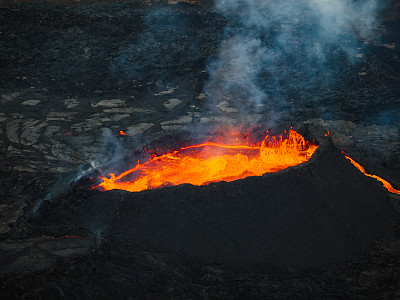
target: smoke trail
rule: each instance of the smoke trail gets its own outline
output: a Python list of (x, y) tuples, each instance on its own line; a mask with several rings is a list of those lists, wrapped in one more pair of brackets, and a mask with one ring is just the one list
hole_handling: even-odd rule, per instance
[(124, 147), (117, 138), (113, 135), (111, 130), (107, 128), (103, 128), (102, 134), (99, 138), (101, 147), (98, 151), (99, 152), (98, 156), (94, 158), (92, 152), (86, 152), (84, 146), (81, 150), (81, 154), (86, 158), (87, 163), (79, 167), (77, 171), (71, 174), (67, 174), (59, 175), (57, 182), (52, 185), (47, 193), (44, 197), (37, 199), (32, 209), (33, 216), (36, 216), (43, 202), (48, 201), (52, 201), (64, 192), (74, 187), (81, 179), (89, 176), (95, 171), (103, 170), (105, 177), (109, 170), (119, 164), (119, 163), (129, 150)]
[(204, 88), (209, 98), (209, 109), (217, 114), (234, 114), (239, 121), (244, 120), (246, 114), (262, 111), (278, 118), (280, 112), (291, 105), (290, 98), (295, 94), (300, 94), (304, 91), (314, 91), (332, 85), (345, 66), (356, 63), (361, 56), (357, 55), (363, 46), (363, 41), (373, 36), (377, 23), (377, 13), (385, 2), (376, 0), (359, 1), (341, 0), (316, 0), (312, 1), (276, 0), (216, 0), (216, 9), (230, 21), (225, 30), (225, 39), (221, 44), (218, 57), (208, 65), (210, 77)]

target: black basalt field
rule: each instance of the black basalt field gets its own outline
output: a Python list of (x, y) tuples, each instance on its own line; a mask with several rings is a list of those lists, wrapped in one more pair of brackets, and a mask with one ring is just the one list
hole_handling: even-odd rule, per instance
[(41, 227), (68, 227), (72, 232), (97, 224), (108, 224), (103, 237), (118, 237), (136, 244), (143, 248), (169, 252), (207, 263), (260, 263), (278, 267), (289, 267), (311, 269), (321, 269), (352, 259), (372, 246), (377, 240), (392, 238), (400, 219), (392, 201), (378, 181), (365, 176), (350, 163), (329, 139), (325, 139), (309, 162), (274, 173), (268, 173), (260, 177), (250, 177), (232, 182), (220, 182), (203, 186), (183, 185), (134, 193), (116, 190), (101, 192), (94, 190), (84, 195), (75, 190), (68, 195), (63, 195), (47, 206), (43, 205), (36, 220)]
[[(240, 11), (234, 10), (237, 1), (107, 1), (0, 1), (0, 299), (396, 299), (400, 298), (400, 273), (399, 196), (386, 191), (377, 181), (363, 175), (343, 156), (342, 151), (363, 165), (369, 173), (381, 176), (400, 190), (400, 1), (375, 1), (373, 23), (359, 1), (321, 1), (244, 1)], [(308, 139), (318, 141), (320, 146), (309, 162), (278, 172), (228, 183), (221, 182), (199, 187), (184, 185), (134, 193), (116, 190), (104, 192), (91, 189), (100, 176), (124, 171), (137, 162), (146, 147), (160, 148), (179, 147), (180, 143), (201, 141), (224, 132), (225, 128), (240, 128), (255, 134), (267, 129), (273, 136), (293, 127)], [(319, 15), (303, 3), (327, 4), (346, 3), (336, 18), (330, 18), (337, 5)], [(248, 12), (264, 14), (262, 19), (246, 18)], [(258, 4), (260, 9), (247, 10), (245, 4)]]

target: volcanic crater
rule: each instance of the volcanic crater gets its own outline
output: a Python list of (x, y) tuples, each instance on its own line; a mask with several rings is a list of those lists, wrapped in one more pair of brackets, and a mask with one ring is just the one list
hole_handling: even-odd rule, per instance
[(244, 262), (269, 264), (273, 266), (303, 268), (325, 268), (341, 261), (352, 259), (372, 246), (376, 241), (393, 237), (395, 228), (400, 220), (394, 201), (379, 182), (364, 175), (337, 149), (329, 137), (325, 137), (309, 161), (280, 171), (229, 182), (217, 182), (198, 187), (188, 184), (134, 193), (117, 190), (101, 192), (93, 190), (84, 192), (76, 188), (51, 202), (42, 205), (35, 220), (40, 226), (68, 228), (73, 233), (80, 228), (89, 231), (88, 224), (107, 224), (108, 228), (104, 233), (104, 237), (118, 236), (149, 249), (160, 251), (168, 251), (210, 263)]
[[(72, 3), (68, 1), (28, 2), (0, 1), (0, 207), (1, 211), (0, 242), (1, 297), (7, 299), (157, 299), (161, 298), (276, 299), (333, 299), (400, 298), (400, 264), (399, 214), (400, 164), (399, 74), (400, 14), (398, 1), (375, 6), (373, 23), (364, 22), (357, 1), (340, 12), (340, 18), (330, 18), (339, 6), (321, 11), (329, 22), (340, 21), (336, 29), (327, 31), (306, 1), (270, 1), (254, 13), (262, 12), (270, 24), (246, 17), (246, 4), (238, 14), (235, 7), (202, 1), (110, 1)], [(224, 131), (226, 126), (260, 127), (275, 136), (293, 127), (310, 143), (314, 142), (319, 146), (307, 161), (278, 171), (236, 180), (194, 185), (167, 182), (159, 188), (133, 192), (114, 189), (103, 192), (94, 188), (113, 172), (118, 175), (134, 167), (149, 148), (175, 150), (207, 140), (209, 131)], [(391, 184), (395, 192), (389, 192), (379, 181), (364, 174), (346, 156), (365, 166), (365, 173), (379, 176)], [(323, 7), (327, 1), (311, 1)]]

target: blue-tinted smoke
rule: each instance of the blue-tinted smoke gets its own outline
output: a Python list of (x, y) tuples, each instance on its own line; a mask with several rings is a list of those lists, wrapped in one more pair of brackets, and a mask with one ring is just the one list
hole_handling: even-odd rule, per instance
[(290, 106), (292, 95), (300, 94), (304, 91), (318, 91), (333, 84), (345, 67), (358, 62), (361, 58), (360, 52), (365, 41), (374, 36), (377, 25), (377, 14), (382, 7), (385, 1), (375, 0), (357, 1), (339, 0), (216, 0), (216, 7), (230, 22), (225, 30), (225, 39), (221, 44), (218, 57), (210, 63), (208, 68), (210, 77), (204, 89), (210, 100), (210, 109), (220, 114), (219, 103), (226, 100), (232, 108), (228, 113), (235, 111), (240, 112), (235, 116), (240, 120), (241, 116), (262, 110), (264, 112), (278, 112)]
[[(171, 62), (183, 57), (189, 53), (198, 51), (196, 43), (185, 37), (190, 30), (187, 25), (187, 16), (173, 11), (167, 8), (160, 8), (148, 11), (142, 18), (141, 28), (137, 29), (137, 36), (127, 40), (125, 45), (119, 49), (119, 53), (113, 60), (110, 65), (110, 72), (113, 77), (128, 80), (142, 80), (145, 78), (150, 78), (160, 80), (168, 80), (171, 74), (166, 70), (172, 67)], [(175, 45), (181, 45), (177, 48)]]

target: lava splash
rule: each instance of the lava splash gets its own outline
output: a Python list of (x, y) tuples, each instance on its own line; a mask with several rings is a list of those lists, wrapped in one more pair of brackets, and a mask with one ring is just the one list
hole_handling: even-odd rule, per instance
[(178, 150), (158, 156), (154, 156), (144, 163), (138, 163), (135, 167), (124, 172), (117, 176), (113, 173), (108, 177), (103, 177), (101, 183), (94, 187), (100, 190), (109, 190), (116, 189), (134, 192), (188, 183), (198, 186), (220, 181), (232, 181), (250, 176), (260, 176), (266, 173), (278, 171), (307, 161), (319, 146), (304, 140), (306, 139), (294, 130), (289, 130), (286, 134), (275, 137), (267, 135), (262, 141), (254, 144), (249, 144), (244, 141), (241, 143), (221, 144), (210, 141), (200, 144), (183, 147)]

